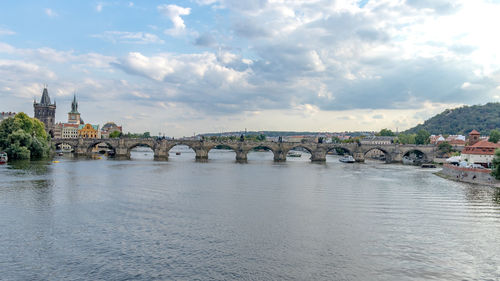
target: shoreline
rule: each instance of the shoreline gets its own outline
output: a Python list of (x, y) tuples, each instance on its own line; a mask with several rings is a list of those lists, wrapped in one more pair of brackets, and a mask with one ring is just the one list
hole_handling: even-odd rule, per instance
[(442, 170), (434, 173), (436, 175), (442, 178), (454, 181), (472, 184), (490, 186), (496, 188), (500, 188), (500, 181), (495, 179), (491, 175), (491, 170), (478, 169), (466, 168), (450, 165), (444, 164)]

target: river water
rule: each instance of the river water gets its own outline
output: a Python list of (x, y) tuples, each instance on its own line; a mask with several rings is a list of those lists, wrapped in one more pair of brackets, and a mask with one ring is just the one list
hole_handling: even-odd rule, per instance
[(234, 163), (235, 153), (227, 151), (210, 152), (210, 161), (203, 163), (194, 161), (194, 152), (181, 147), (176, 147), (181, 154), (172, 153), (169, 162), (153, 161), (150, 151), (135, 151), (132, 160), (85, 159), (59, 158), (59, 164), (50, 161), (9, 163), (0, 167), (0, 279), (7, 280), (500, 280), (500, 195), (498, 190), (449, 181), (433, 175), (434, 170), (373, 162), (362, 164), (343, 164), (334, 156), (328, 156), (327, 162), (322, 164), (310, 163), (306, 156), (290, 159), (285, 163), (272, 163), (272, 153), (251, 152), (247, 164)]

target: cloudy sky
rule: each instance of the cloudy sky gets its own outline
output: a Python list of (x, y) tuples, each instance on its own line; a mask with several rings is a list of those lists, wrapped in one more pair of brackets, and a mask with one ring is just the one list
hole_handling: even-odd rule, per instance
[(111, 120), (124, 126), (124, 131), (162, 133), (172, 136), (187, 136), (196, 133), (237, 130), (299, 130), (336, 131), (355, 130), (406, 129), (445, 109), (466, 104), (480, 104), (500, 101), (500, 38), (497, 33), (500, 22), (500, 0), (292, 0), (76, 1), (59, 0), (25, 1), (0, 2), (0, 111), (23, 111), (33, 115), (32, 100), (40, 98), (43, 87), (47, 83), (51, 98), (57, 100), (57, 121), (65, 121), (73, 93), (77, 94), (83, 120), (99, 125)]

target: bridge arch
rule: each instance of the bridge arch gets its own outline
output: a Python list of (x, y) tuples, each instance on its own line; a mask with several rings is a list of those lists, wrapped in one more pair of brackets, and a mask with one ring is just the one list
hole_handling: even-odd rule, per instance
[(176, 141), (178, 142), (170, 143), (167, 147), (167, 152), (171, 152), (169, 151), (176, 146), (186, 146), (193, 150), (194, 151), (196, 151), (196, 147), (191, 143), (190, 142)]
[(301, 148), (306, 150), (308, 153), (312, 155), (314, 150), (309, 147), (303, 144), (296, 144), (298, 145), (293, 145), (284, 152), (288, 153), (291, 150), (293, 150), (297, 148)]
[(60, 146), (65, 145), (70, 146), (74, 152), (75, 151), (78, 145), (78, 144), (72, 141), (58, 140), (59, 141), (54, 141), (54, 143), (53, 143), (57, 151), (58, 148), (63, 148)]
[[(386, 163), (390, 163), (392, 159), (391, 158), (391, 154), (385, 149), (381, 147), (377, 146), (378, 147), (373, 147), (369, 148), (363, 152), (363, 155), (366, 160), (366, 155), (369, 154), (369, 153), (377, 150), (383, 153), (385, 157), (385, 160), (384, 160)], [(380, 159), (382, 160), (384, 159)]]
[(333, 145), (335, 146), (328, 147), (326, 153), (329, 154), (329, 152), (335, 151), (338, 155), (342, 155), (347, 154), (352, 156), (353, 154), (353, 152), (349, 149), (345, 147), (337, 145)]
[(283, 152), (282, 151), (278, 151), (270, 145), (269, 145), (265, 143), (255, 143), (257, 144), (252, 144), (246, 148), (244, 152), (246, 155), (250, 155), (251, 152), (256, 152), (259, 150), (263, 150), (272, 152), (273, 156), (273, 159), (276, 161), (282, 161), (282, 156)]
[(307, 154), (309, 154), (310, 157), (307, 159), (312, 159), (314, 153), (312, 148), (307, 146), (307, 145), (302, 144), (299, 143), (292, 145), (287, 148), (285, 148), (283, 152), (285, 159), (287, 159), (290, 157), (294, 158), (297, 157), (302, 157), (302, 153), (298, 153), (290, 152), (293, 150), (298, 151), (296, 150), (301, 151), (305, 150)]
[[(420, 149), (415, 147), (416, 148), (410, 148), (406, 150), (401, 153), (403, 158), (406, 157), (414, 158), (415, 157), (419, 160), (424, 163), (430, 161), (429, 156), (424, 151)], [(403, 159), (403, 163), (405, 162)]]
[(237, 161), (239, 159), (238, 154), (239, 150), (238, 146), (230, 143), (216, 143), (218, 144), (205, 145), (205, 149), (207, 150), (207, 157), (210, 159), (225, 159), (230, 156), (227, 155), (234, 155)]
[(155, 151), (155, 147), (156, 148), (154, 144), (153, 145), (149, 143), (145, 142), (136, 142), (138, 143), (134, 143), (127, 147), (127, 149), (129, 152), (133, 149), (138, 147), (143, 146), (149, 147), (152, 151)]
[(107, 145), (111, 150), (116, 151), (116, 147), (110, 142), (106, 140), (102, 139), (96, 139), (89, 143), (86, 150), (89, 155), (93, 152), (92, 151), (96, 145), (103, 143)]

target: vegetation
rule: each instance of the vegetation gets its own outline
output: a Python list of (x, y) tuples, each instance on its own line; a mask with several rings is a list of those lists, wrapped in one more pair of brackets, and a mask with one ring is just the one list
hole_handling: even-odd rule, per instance
[(443, 142), (442, 142), (438, 145), (438, 149), (441, 153), (445, 154), (443, 153), (448, 153), (452, 151), (452, 145), (445, 141)]
[(429, 144), (430, 141), (429, 136), (430, 138), (430, 133), (426, 130), (424, 129), (420, 129), (422, 130), (419, 130), (415, 138), (415, 144), (420, 145)]
[(109, 138), (119, 138), (122, 134), (122, 133), (118, 131), (114, 131), (109, 134)]
[(390, 130), (386, 128), (384, 129), (382, 129), (378, 134), (377, 132), (376, 136), (395, 136), (395, 133)]
[(484, 105), (466, 106), (453, 109), (448, 109), (441, 113), (429, 119), (422, 124), (421, 124), (404, 132), (407, 134), (414, 134), (423, 129), (427, 130), (430, 134), (459, 134), (466, 135), (475, 128), (478, 131), (482, 134), (487, 135), (492, 129), (500, 129), (500, 103), (489, 103)]
[(500, 149), (496, 149), (495, 154), (495, 156), (492, 162), (492, 175), (498, 180), (500, 180)]
[(497, 143), (500, 139), (500, 131), (493, 129), (495, 130), (491, 130), (490, 135), (488, 141), (493, 143)]
[[(121, 134), (121, 137), (128, 138), (151, 138), (151, 136), (150, 132), (144, 132), (143, 134), (133, 133), (128, 132), (127, 134)], [(111, 138), (111, 135), (110, 136)]]
[(24, 113), (20, 113), (5, 120), (0, 123), (0, 151), (5, 151), (10, 159), (33, 159), (47, 157), (50, 151), (49, 140), (42, 122), (37, 119), (30, 117)]
[(416, 134), (406, 134), (400, 133), (395, 140), (395, 142), (402, 144), (415, 144), (415, 142)]

